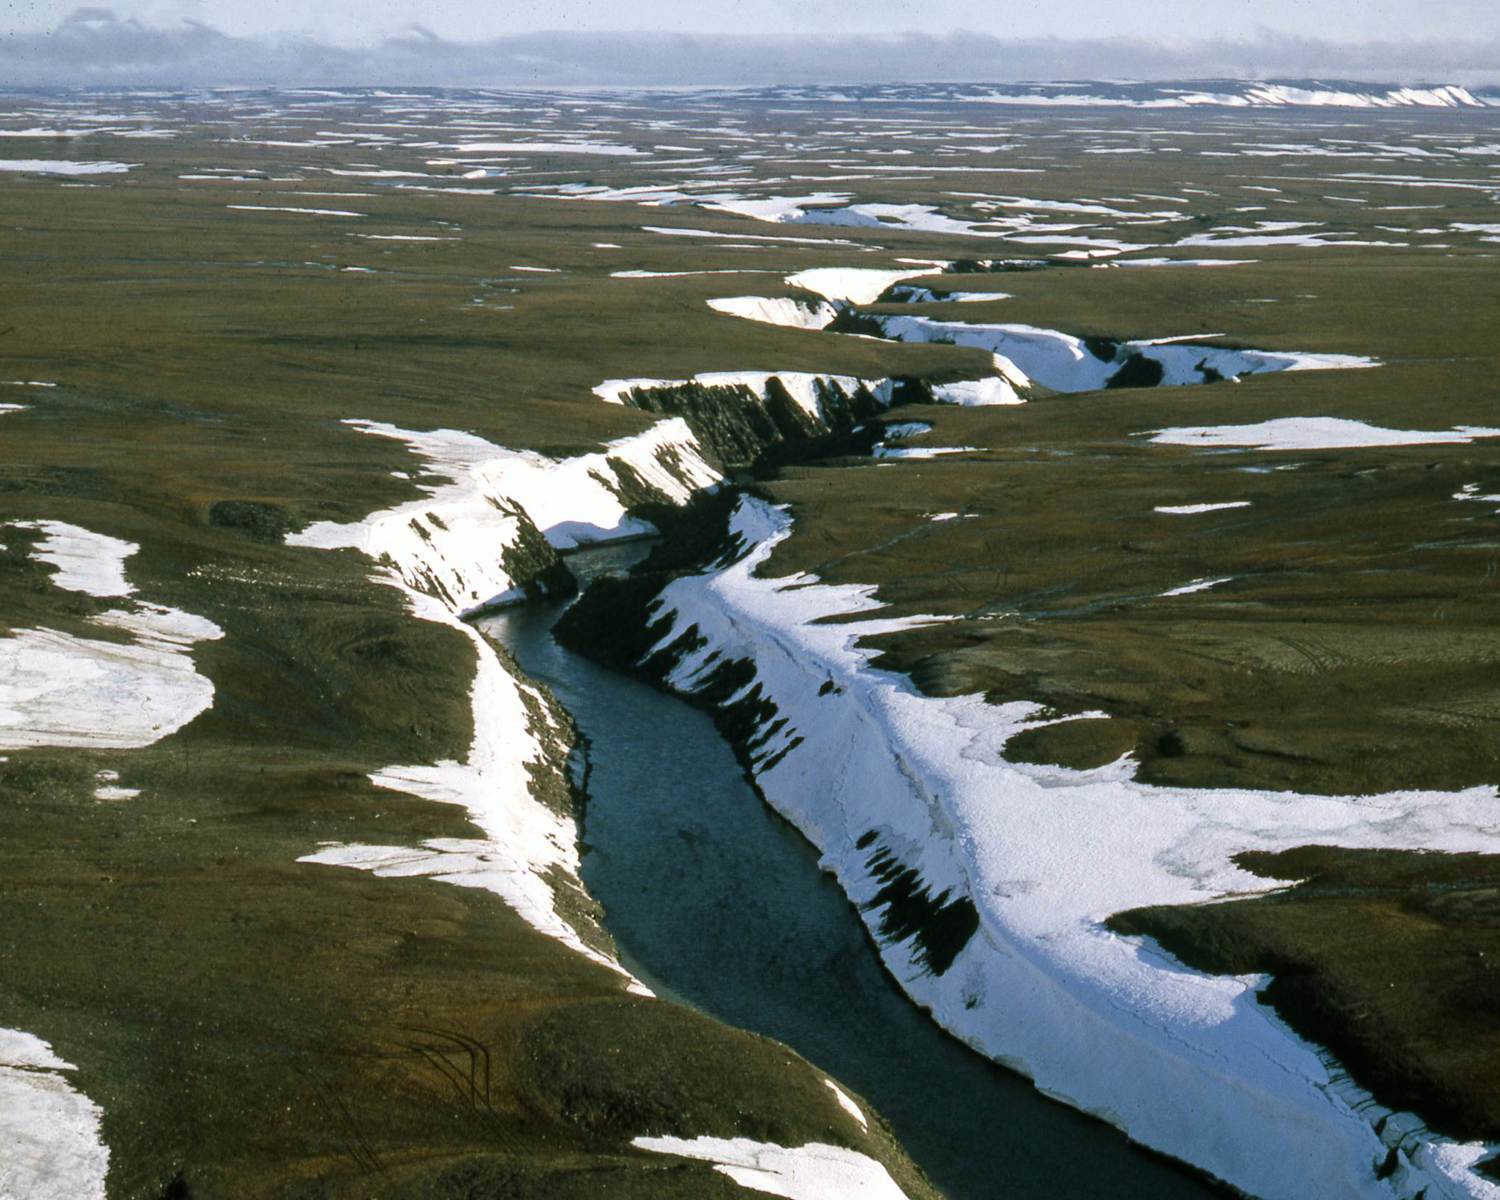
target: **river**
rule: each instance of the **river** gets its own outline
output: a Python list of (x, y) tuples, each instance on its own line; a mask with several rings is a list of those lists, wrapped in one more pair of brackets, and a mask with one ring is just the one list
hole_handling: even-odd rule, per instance
[[(510, 650), (527, 674), (549, 685), (590, 743), (582, 873), (629, 968), (658, 992), (740, 1027), (777, 1038), (872, 1102), (934, 1183), (954, 1200), (1207, 1200), (1224, 1194), (1200, 1177), (1135, 1147), (1116, 1131), (1040, 1095), (1025, 1079), (984, 1059), (941, 1031), (889, 978), (851, 905), (798, 833), (759, 799), (708, 715), (634, 678), (612, 671), (556, 644), (550, 633), (563, 605), (510, 608), (482, 619), (479, 627)], [(581, 581), (626, 569), (646, 548), (639, 542), (571, 554), (569, 564)]]

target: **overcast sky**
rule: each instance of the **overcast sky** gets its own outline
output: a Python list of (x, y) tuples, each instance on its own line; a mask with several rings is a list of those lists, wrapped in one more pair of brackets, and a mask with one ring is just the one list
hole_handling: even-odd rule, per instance
[(577, 86), (724, 85), (890, 82), (1252, 78), (1360, 80), (1387, 83), (1500, 84), (1500, 0), (315, 0), (125, 0), (79, 8), (74, 0), (0, 0), (0, 86), (377, 84)]
[[(1112, 35), (1198, 39), (1249, 38), (1267, 32), (1340, 41), (1500, 38), (1500, 4), (1493, 0), (624, 0), (117, 0), (109, 5), (120, 19), (136, 18), (149, 25), (173, 25), (186, 17), (231, 34), (303, 33), (338, 44), (366, 44), (418, 22), (447, 40), (475, 40), (546, 30), (589, 31), (632, 30), (731, 34), (816, 33), (829, 35), (972, 30), (1007, 38), (1093, 38)], [(58, 27), (77, 6), (77, 0), (0, 0), (0, 29), (7, 33), (33, 33)]]

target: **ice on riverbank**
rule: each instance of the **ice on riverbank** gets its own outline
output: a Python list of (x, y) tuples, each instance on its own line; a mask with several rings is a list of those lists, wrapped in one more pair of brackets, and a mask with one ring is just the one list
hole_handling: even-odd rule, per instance
[(1378, 360), (1362, 356), (1310, 352), (1241, 350), (1201, 344), (1210, 334), (1119, 341), (1103, 338), (1083, 338), (1060, 331), (1019, 323), (976, 323), (901, 314), (853, 313), (852, 309), (878, 301), (900, 279), (939, 272), (946, 264), (936, 264), (910, 274), (858, 268), (825, 268), (789, 275), (784, 282), (821, 296), (823, 301), (811, 303), (793, 298), (733, 297), (708, 302), (716, 311), (764, 323), (808, 329), (827, 329), (848, 312), (861, 333), (901, 342), (950, 344), (990, 350), (1001, 375), (1033, 382), (1058, 393), (1076, 393), (1116, 386), (1183, 386), (1241, 379), (1245, 376), (1283, 371), (1355, 369), (1379, 366)]

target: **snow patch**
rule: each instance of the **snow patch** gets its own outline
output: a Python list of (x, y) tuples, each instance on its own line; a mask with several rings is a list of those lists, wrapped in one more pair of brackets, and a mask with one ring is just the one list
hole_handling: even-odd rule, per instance
[(1157, 514), (1176, 515), (1189, 515), (1247, 507), (1251, 505), (1252, 501), (1235, 501), (1233, 502), (1203, 503), (1171, 506), (1156, 506), (1153, 510)]
[(639, 1149), (715, 1163), (715, 1169), (744, 1188), (792, 1200), (907, 1200), (904, 1194), (882, 1165), (862, 1153), (814, 1142), (794, 1149), (747, 1139), (636, 1137), (631, 1144)]
[(65, 160), (30, 160), (0, 159), (0, 171), (67, 176), (81, 176), (124, 173), (139, 165), (108, 161), (84, 162)]
[(135, 544), (63, 522), (40, 520), (17, 523), (19, 527), (40, 530), (45, 536), (33, 546), (32, 557), (54, 567), (53, 584), (66, 590), (76, 591), (99, 597), (127, 596), (136, 591), (125, 577), (124, 562), (139, 549)]
[(868, 1130), (868, 1120), (858, 1105), (834, 1080), (825, 1078), (824, 1082), (834, 1094), (840, 1106), (858, 1122), (862, 1129)]
[(78, 1069), (55, 1054), (47, 1042), (21, 1030), (0, 1029), (0, 1196), (8, 1200), (104, 1200), (109, 1153), (101, 1138), (102, 1109), (70, 1084), (64, 1074)]
[(1193, 581), (1187, 584), (1159, 593), (1160, 597), (1173, 597), (1191, 594), (1207, 590), (1222, 584), (1231, 582), (1233, 577), (1224, 577), (1220, 578), (1205, 578)]
[(231, 204), (224, 207), (233, 210), (273, 212), (309, 215), (316, 215), (346, 218), (359, 218), (367, 215), (363, 213), (343, 210), (335, 210), (281, 206)]
[[(152, 744), (185, 725), (213, 703), (213, 682), (196, 671), (189, 651), (195, 643), (222, 637), (224, 632), (210, 620), (179, 610), (134, 600), (128, 608), (112, 609), (89, 619), (90, 623), (129, 634), (129, 643), (88, 639), (48, 628), (18, 629), (0, 640), (0, 747), (138, 748)], [(32, 549), (33, 557), (54, 567), (53, 585), (100, 597), (127, 597), (136, 591), (124, 575), (124, 561), (139, 548), (133, 544), (60, 521), (17, 522), (46, 534)]]
[(634, 147), (618, 144), (581, 141), (551, 142), (539, 141), (519, 142), (473, 142), (456, 144), (447, 148), (462, 152), (538, 154), (570, 154), (620, 157), (637, 156), (643, 153)]
[(1149, 432), (1151, 442), (1168, 445), (1251, 448), (1265, 450), (1302, 450), (1436, 444), (1467, 444), (1482, 438), (1500, 437), (1500, 429), (1475, 426), (1458, 426), (1446, 431), (1396, 430), (1371, 425), (1361, 421), (1327, 417), (1275, 418), (1254, 424), (1165, 428)]

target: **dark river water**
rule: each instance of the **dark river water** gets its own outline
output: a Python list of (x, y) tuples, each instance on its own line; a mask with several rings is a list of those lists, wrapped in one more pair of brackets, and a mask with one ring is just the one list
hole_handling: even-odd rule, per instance
[[(873, 1103), (931, 1179), (953, 1200), (1111, 1198), (1206, 1200), (1223, 1194), (1195, 1176), (1138, 1150), (1117, 1132), (1039, 1095), (1024, 1079), (991, 1063), (942, 1032), (887, 977), (856, 913), (800, 835), (759, 800), (708, 716), (668, 695), (562, 648), (550, 636), (561, 606), (526, 606), (490, 616), (480, 626), (509, 649), (527, 673), (552, 687), (590, 743), (583, 880), (606, 910), (606, 923), (629, 967), (655, 990), (732, 1024), (779, 1039)], [(569, 558), (580, 579), (623, 569), (644, 551), (640, 544), (591, 550)]]

